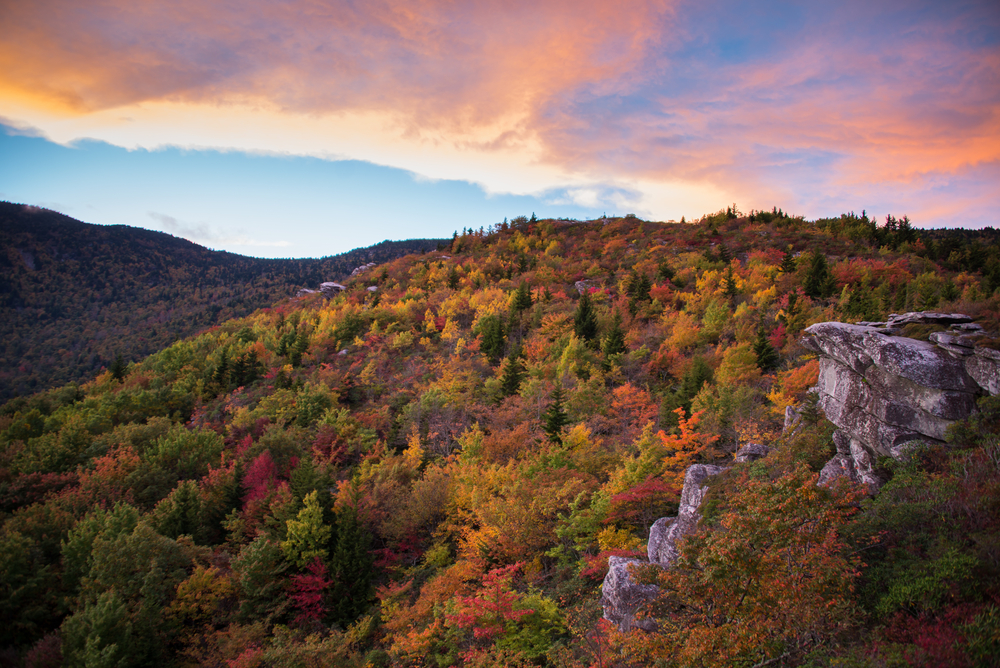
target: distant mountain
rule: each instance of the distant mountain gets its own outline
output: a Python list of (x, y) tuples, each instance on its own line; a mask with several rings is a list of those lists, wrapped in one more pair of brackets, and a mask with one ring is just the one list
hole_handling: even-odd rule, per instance
[(0, 201), (0, 400), (87, 378), (121, 355), (126, 362), (138, 359), (209, 326), (244, 315), (295, 294), (298, 289), (343, 279), (359, 266), (372, 262), (381, 263), (410, 253), (431, 250), (447, 240), (433, 239), (390, 241), (321, 259), (259, 259), (209, 249), (169, 234), (126, 226), (104, 226), (85, 223), (49, 210)]

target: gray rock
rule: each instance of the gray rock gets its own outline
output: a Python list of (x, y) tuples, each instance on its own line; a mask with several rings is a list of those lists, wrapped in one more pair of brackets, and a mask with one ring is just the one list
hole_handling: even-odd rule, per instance
[(783, 433), (788, 433), (791, 431), (795, 431), (799, 426), (801, 422), (801, 414), (797, 409), (790, 405), (786, 406), (783, 429)]
[(721, 467), (709, 465), (693, 465), (686, 470), (677, 519), (662, 518), (653, 525), (647, 545), (647, 556), (652, 563), (665, 567), (672, 565), (680, 555), (676, 543), (686, 535), (694, 532), (701, 517), (698, 508), (708, 488), (707, 479), (725, 470)]
[(973, 319), (970, 316), (962, 314), (947, 314), (935, 312), (923, 312), (910, 312), (902, 314), (890, 314), (887, 325), (890, 327), (901, 327), (907, 324), (924, 324), (947, 325), (971, 323)]
[(578, 293), (581, 295), (586, 291), (592, 288), (598, 288), (602, 285), (600, 281), (594, 280), (582, 280), (574, 282), (574, 286)]
[(912, 323), (952, 325), (953, 331), (932, 333), (930, 343), (893, 335), (892, 331), (869, 326), (829, 322), (808, 327), (802, 344), (820, 354), (820, 370), (816, 390), (819, 396), (818, 406), (838, 429), (833, 436), (838, 453), (824, 468), (820, 476), (822, 485), (844, 476), (875, 491), (882, 483), (873, 466), (877, 456), (906, 457), (916, 443), (943, 443), (948, 426), (974, 412), (978, 395), (1000, 393), (1000, 353), (992, 350), (983, 356), (967, 332), (978, 332), (968, 315), (923, 312), (891, 316), (888, 323), (892, 328)]
[(344, 285), (334, 282), (325, 282), (320, 284), (320, 291), (327, 296), (335, 295), (347, 289)]
[(656, 598), (659, 592), (659, 586), (636, 583), (629, 570), (629, 566), (647, 564), (639, 560), (613, 556), (609, 560), (609, 568), (602, 585), (601, 603), (604, 614), (604, 618), (618, 625), (619, 629), (624, 632), (637, 628), (649, 631), (656, 630), (655, 620), (650, 619), (635, 620), (635, 615), (644, 604)]
[(762, 458), (768, 454), (769, 450), (765, 445), (757, 443), (748, 443), (739, 449), (735, 455), (735, 462), (752, 462)]
[(604, 618), (616, 624), (623, 632), (635, 627), (649, 631), (655, 630), (655, 622), (649, 619), (635, 620), (635, 614), (643, 604), (655, 598), (660, 589), (654, 585), (643, 585), (635, 582), (628, 571), (630, 565), (636, 564), (666, 567), (674, 563), (679, 555), (676, 544), (679, 539), (695, 531), (700, 517), (698, 508), (707, 490), (706, 479), (723, 471), (722, 467), (706, 465), (694, 465), (687, 469), (677, 518), (661, 518), (652, 525), (647, 546), (648, 562), (613, 556), (609, 558), (609, 569), (602, 585), (602, 603)]
[(993, 396), (1000, 394), (1000, 352), (987, 348), (979, 346), (974, 349), (975, 354), (964, 358), (964, 365), (967, 372), (984, 391)]

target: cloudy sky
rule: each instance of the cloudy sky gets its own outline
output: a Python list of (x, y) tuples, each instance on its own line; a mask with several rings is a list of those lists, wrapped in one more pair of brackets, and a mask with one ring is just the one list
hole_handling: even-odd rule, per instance
[(93, 223), (133, 225), (170, 232), (214, 248), (269, 257), (327, 255), (390, 238), (441, 236), (522, 214), (578, 218), (630, 212), (655, 220), (693, 218), (735, 203), (743, 210), (777, 207), (812, 218), (851, 211), (910, 216), (918, 226), (998, 226), (1000, 211), (1000, 5), (994, 0), (975, 2), (817, 2), (478, 0), (338, 0), (0, 0), (0, 199), (45, 206)]

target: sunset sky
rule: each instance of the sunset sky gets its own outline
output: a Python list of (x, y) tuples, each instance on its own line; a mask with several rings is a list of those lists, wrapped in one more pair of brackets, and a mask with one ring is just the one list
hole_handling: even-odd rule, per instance
[(908, 216), (920, 227), (1000, 227), (1000, 2), (758, 2), (446, 1), (216, 0), (0, 0), (0, 199), (44, 206), (92, 223), (127, 224), (169, 232), (210, 247), (256, 256), (324, 256), (391, 238), (440, 237), (521, 214), (573, 218), (630, 213), (654, 220), (692, 219), (735, 202), (743, 211), (776, 206), (811, 219), (849, 211)]

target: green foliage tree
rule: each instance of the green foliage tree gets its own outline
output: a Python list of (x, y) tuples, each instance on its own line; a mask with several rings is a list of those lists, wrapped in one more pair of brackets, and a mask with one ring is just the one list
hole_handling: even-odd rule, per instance
[(543, 430), (551, 442), (558, 443), (562, 443), (562, 430), (569, 424), (569, 419), (563, 405), (564, 399), (561, 387), (556, 387), (552, 393), (549, 404), (542, 416), (543, 424)]
[(574, 332), (577, 337), (585, 341), (592, 341), (596, 338), (598, 329), (598, 323), (596, 314), (588, 291), (585, 288), (578, 302), (574, 315)]
[(316, 557), (325, 562), (329, 559), (328, 546), (332, 532), (332, 528), (324, 523), (323, 510), (318, 503), (318, 493), (315, 489), (303, 498), (303, 506), (295, 519), (287, 520), (286, 539), (281, 542), (281, 549), (287, 560), (298, 569), (303, 569)]
[(825, 256), (822, 252), (816, 251), (810, 256), (809, 267), (803, 282), (803, 288), (806, 295), (815, 298), (823, 299), (830, 296), (834, 289), (834, 281)]
[(753, 346), (753, 350), (756, 357), (757, 365), (764, 374), (777, 368), (780, 362), (780, 356), (771, 343), (763, 327), (758, 327), (757, 331), (757, 335)]

